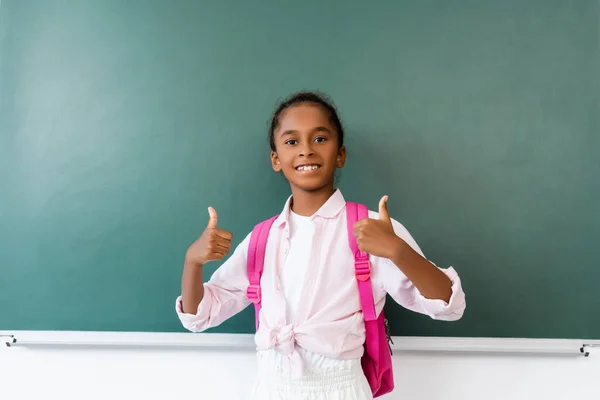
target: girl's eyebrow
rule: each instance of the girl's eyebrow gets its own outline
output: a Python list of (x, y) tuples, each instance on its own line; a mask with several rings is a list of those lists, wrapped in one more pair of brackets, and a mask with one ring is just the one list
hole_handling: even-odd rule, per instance
[[(331, 133), (329, 129), (325, 127), (321, 126), (320, 126), (312, 129), (311, 129), (310, 133), (320, 132), (324, 132)], [(283, 136), (293, 134), (299, 132), (296, 130), (286, 130), (281, 134), (282, 138)]]

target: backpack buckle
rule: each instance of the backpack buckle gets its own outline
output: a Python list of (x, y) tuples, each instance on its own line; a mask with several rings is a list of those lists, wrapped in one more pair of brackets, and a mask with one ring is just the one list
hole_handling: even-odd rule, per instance
[(262, 294), (260, 285), (254, 284), (250, 284), (247, 289), (246, 293), (248, 298), (252, 303), (257, 304), (261, 302), (261, 300)]
[(365, 260), (355, 261), (355, 275), (358, 280), (362, 281), (366, 281), (370, 279), (371, 275), (371, 266), (369, 260)]

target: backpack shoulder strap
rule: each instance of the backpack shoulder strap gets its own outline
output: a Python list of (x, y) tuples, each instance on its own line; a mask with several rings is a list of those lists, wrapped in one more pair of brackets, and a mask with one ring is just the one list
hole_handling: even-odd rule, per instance
[(262, 304), (262, 298), (260, 285), (260, 281), (264, 266), (264, 260), (268, 236), (273, 223), (278, 216), (275, 216), (260, 223), (255, 226), (251, 234), (247, 257), (247, 272), (249, 283), (246, 294), (249, 300), (254, 303), (255, 311), (255, 322), (257, 331), (259, 326), (259, 315)]
[(346, 203), (347, 225), (348, 241), (355, 260), (355, 274), (357, 281), (361, 304), (365, 321), (377, 320), (374, 302), (374, 298), (372, 290), (371, 277), (371, 267), (368, 253), (362, 252), (358, 247), (353, 228), (355, 223), (360, 220), (368, 217), (368, 209), (365, 205), (348, 202)]

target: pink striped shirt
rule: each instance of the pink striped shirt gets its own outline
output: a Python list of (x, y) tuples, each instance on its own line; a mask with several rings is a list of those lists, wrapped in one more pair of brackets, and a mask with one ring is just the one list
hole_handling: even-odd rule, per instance
[[(292, 359), (293, 364), (301, 363), (296, 347), (327, 358), (350, 359), (362, 357), (365, 337), (363, 317), (354, 272), (354, 260), (348, 244), (344, 197), (338, 189), (313, 216), (305, 218), (305, 226), (294, 235), (295, 248), (291, 249), (290, 222), (291, 224), (290, 198), (271, 228), (267, 245), (264, 270), (261, 282), (263, 304), (260, 316), (260, 327), (254, 338), (258, 350), (275, 349)], [(218, 325), (251, 304), (246, 295), (247, 284), (246, 261), (250, 234), (237, 247), (231, 256), (204, 285), (204, 295), (196, 314), (182, 313), (181, 296), (176, 300), (176, 310), (184, 328), (194, 332), (199, 332)], [(442, 300), (424, 298), (397, 266), (387, 259), (371, 256), (373, 290), (377, 314), (382, 310), (387, 294), (403, 307), (429, 316), (434, 319), (451, 321), (461, 318), (466, 304), (459, 277), (453, 268), (441, 269), (452, 280), (452, 294), (448, 303)], [(394, 232), (419, 253), (423, 254), (414, 239), (399, 222), (392, 220)], [(369, 211), (369, 218), (378, 218), (378, 212)]]

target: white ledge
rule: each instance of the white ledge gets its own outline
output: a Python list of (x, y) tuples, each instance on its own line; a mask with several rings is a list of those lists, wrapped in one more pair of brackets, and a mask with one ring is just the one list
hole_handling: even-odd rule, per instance
[[(0, 331), (0, 342), (10, 347), (55, 346), (112, 347), (188, 347), (255, 350), (253, 334), (189, 333), (120, 332), (60, 331)], [(491, 338), (446, 337), (393, 337), (392, 352), (403, 352), (510, 353), (587, 356), (600, 345), (600, 340), (568, 339)]]

